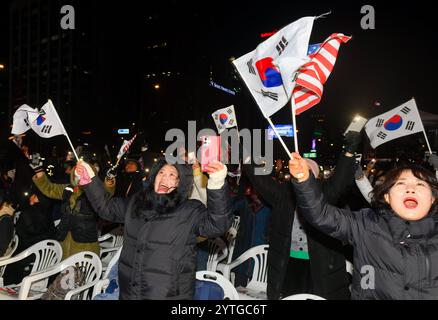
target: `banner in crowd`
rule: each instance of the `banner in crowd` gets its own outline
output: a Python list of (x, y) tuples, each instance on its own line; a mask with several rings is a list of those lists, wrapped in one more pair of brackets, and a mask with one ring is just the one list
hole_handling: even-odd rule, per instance
[(307, 110), (320, 102), (323, 92), (323, 86), (327, 80), (333, 69), (337, 59), (339, 49), (341, 44), (347, 42), (352, 38), (340, 33), (334, 33), (327, 38), (323, 43), (309, 46), (308, 54), (311, 61), (302, 66), (297, 74), (296, 85), (293, 90), (293, 96), (295, 104), (295, 109), (297, 115)]
[(307, 62), (309, 62), (309, 57), (307, 56), (309, 40), (315, 17), (304, 17), (288, 25), (257, 46), (256, 49), (240, 57), (233, 62), (237, 70), (244, 81), (262, 112), (265, 117), (268, 118), (286, 105), (291, 97), (294, 84), (294, 77), (297, 70)]
[(217, 128), (219, 134), (221, 134), (224, 130), (230, 128), (235, 127), (237, 126), (237, 122), (235, 114), (234, 106), (232, 105), (226, 108), (220, 109), (211, 114), (213, 115), (212, 116)]
[(371, 147), (375, 148), (384, 143), (402, 137), (424, 131), (424, 127), (419, 114), (415, 100), (411, 98), (411, 100), (387, 112), (369, 120), (365, 126), (365, 130), (370, 140)]

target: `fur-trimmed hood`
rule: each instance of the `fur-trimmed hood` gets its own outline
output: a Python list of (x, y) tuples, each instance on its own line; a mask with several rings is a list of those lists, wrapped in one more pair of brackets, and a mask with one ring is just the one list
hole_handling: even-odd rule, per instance
[(154, 184), (157, 174), (164, 165), (169, 164), (163, 159), (159, 159), (154, 165), (151, 170), (151, 173), (142, 192), (138, 194), (137, 205), (138, 210), (135, 210), (135, 214), (145, 214), (145, 212), (150, 212), (146, 215), (153, 214), (155, 212), (160, 214), (173, 212), (179, 205), (187, 200), (191, 194), (193, 186), (193, 174), (191, 166), (183, 164), (174, 164), (173, 166), (177, 169), (179, 177), (179, 183), (177, 188), (168, 194), (157, 194), (154, 189)]

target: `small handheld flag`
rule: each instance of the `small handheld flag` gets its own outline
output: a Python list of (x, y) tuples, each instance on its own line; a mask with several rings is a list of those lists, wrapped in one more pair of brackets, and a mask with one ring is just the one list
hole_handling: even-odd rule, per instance
[(235, 127), (237, 126), (237, 122), (235, 114), (234, 106), (232, 105), (226, 108), (220, 109), (211, 114), (213, 115), (212, 116), (217, 128), (219, 134), (221, 134), (224, 130), (230, 128)]

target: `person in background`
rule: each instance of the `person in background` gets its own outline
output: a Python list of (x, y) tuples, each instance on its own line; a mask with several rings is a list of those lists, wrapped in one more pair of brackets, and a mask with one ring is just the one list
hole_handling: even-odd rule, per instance
[[(268, 299), (276, 300), (297, 293), (313, 293), (328, 299), (349, 299), (348, 280), (342, 242), (327, 236), (307, 223), (296, 209), (295, 196), (290, 183), (280, 183), (268, 175), (258, 175), (254, 173), (255, 166), (250, 163), (250, 159), (244, 159), (243, 171), (250, 182), (268, 205), (272, 208), (271, 223), (269, 238), (267, 291)], [(346, 134), (344, 151), (339, 158), (333, 175), (328, 179), (324, 181), (324, 193), (330, 203), (337, 203), (353, 184), (353, 175), (356, 168), (354, 154), (360, 142), (360, 133), (350, 131)], [(318, 164), (307, 159), (306, 163), (312, 167), (315, 178), (320, 177)]]
[[(70, 184), (56, 184), (51, 182), (45, 173), (42, 166), (42, 162), (34, 161), (31, 165), (35, 172), (35, 176), (31, 179), (42, 194), (51, 199), (62, 200), (61, 210), (62, 216), (58, 227), (56, 238), (61, 244), (63, 251), (63, 260), (79, 252), (86, 251), (90, 251), (99, 255), (100, 251), (100, 247), (98, 242), (97, 215), (90, 203), (83, 189), (78, 184), (78, 180), (75, 174), (76, 166), (71, 172)], [(113, 194), (115, 190), (106, 185), (106, 192)], [(96, 169), (93, 165), (93, 169), (97, 173)]]
[(15, 210), (10, 204), (6, 202), (1, 199), (0, 204), (0, 258), (6, 253), (13, 238), (14, 234), (14, 214)]

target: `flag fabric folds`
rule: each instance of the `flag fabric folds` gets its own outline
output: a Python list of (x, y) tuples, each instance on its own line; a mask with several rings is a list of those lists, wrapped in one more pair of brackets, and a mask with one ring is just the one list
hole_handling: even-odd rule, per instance
[(31, 128), (42, 138), (50, 138), (59, 135), (66, 135), (66, 133), (62, 123), (55, 109), (51, 100), (47, 100), (49, 101), (40, 108), (38, 116), (32, 121), (30, 123)]
[(120, 160), (123, 156), (129, 149), (131, 145), (135, 139), (137, 135), (136, 133), (133, 138), (130, 140), (128, 140), (130, 141), (124, 140), (122, 145), (116, 158)]
[(237, 126), (237, 122), (235, 114), (234, 106), (232, 105), (226, 108), (220, 109), (211, 114), (213, 115), (212, 116), (217, 128), (219, 134), (221, 134), (225, 129), (235, 127)]
[(339, 49), (341, 44), (347, 42), (352, 38), (339, 33), (334, 33), (325, 40), (322, 44), (309, 46), (308, 56), (311, 60), (300, 68), (296, 81), (296, 85), (293, 90), (293, 96), (295, 104), (295, 109), (297, 115), (307, 110), (320, 102), (323, 92), (323, 85), (327, 80), (335, 65)]
[(365, 130), (370, 140), (371, 147), (375, 148), (384, 143), (401, 137), (424, 131), (424, 128), (414, 99), (411, 100), (387, 112), (369, 120), (365, 126)]
[(234, 65), (247, 86), (266, 119), (285, 106), (291, 97), (294, 84), (295, 72), (309, 60), (307, 53), (309, 40), (315, 17), (304, 17), (286, 26), (265, 41), (258, 45), (256, 49), (248, 53), (233, 61)]
[(13, 116), (13, 124), (12, 128), (11, 133), (15, 135), (19, 135), (24, 133), (30, 129), (30, 123), (35, 120), (38, 116), (38, 110), (31, 107), (25, 104), (24, 104), (18, 108), (15, 112)]

